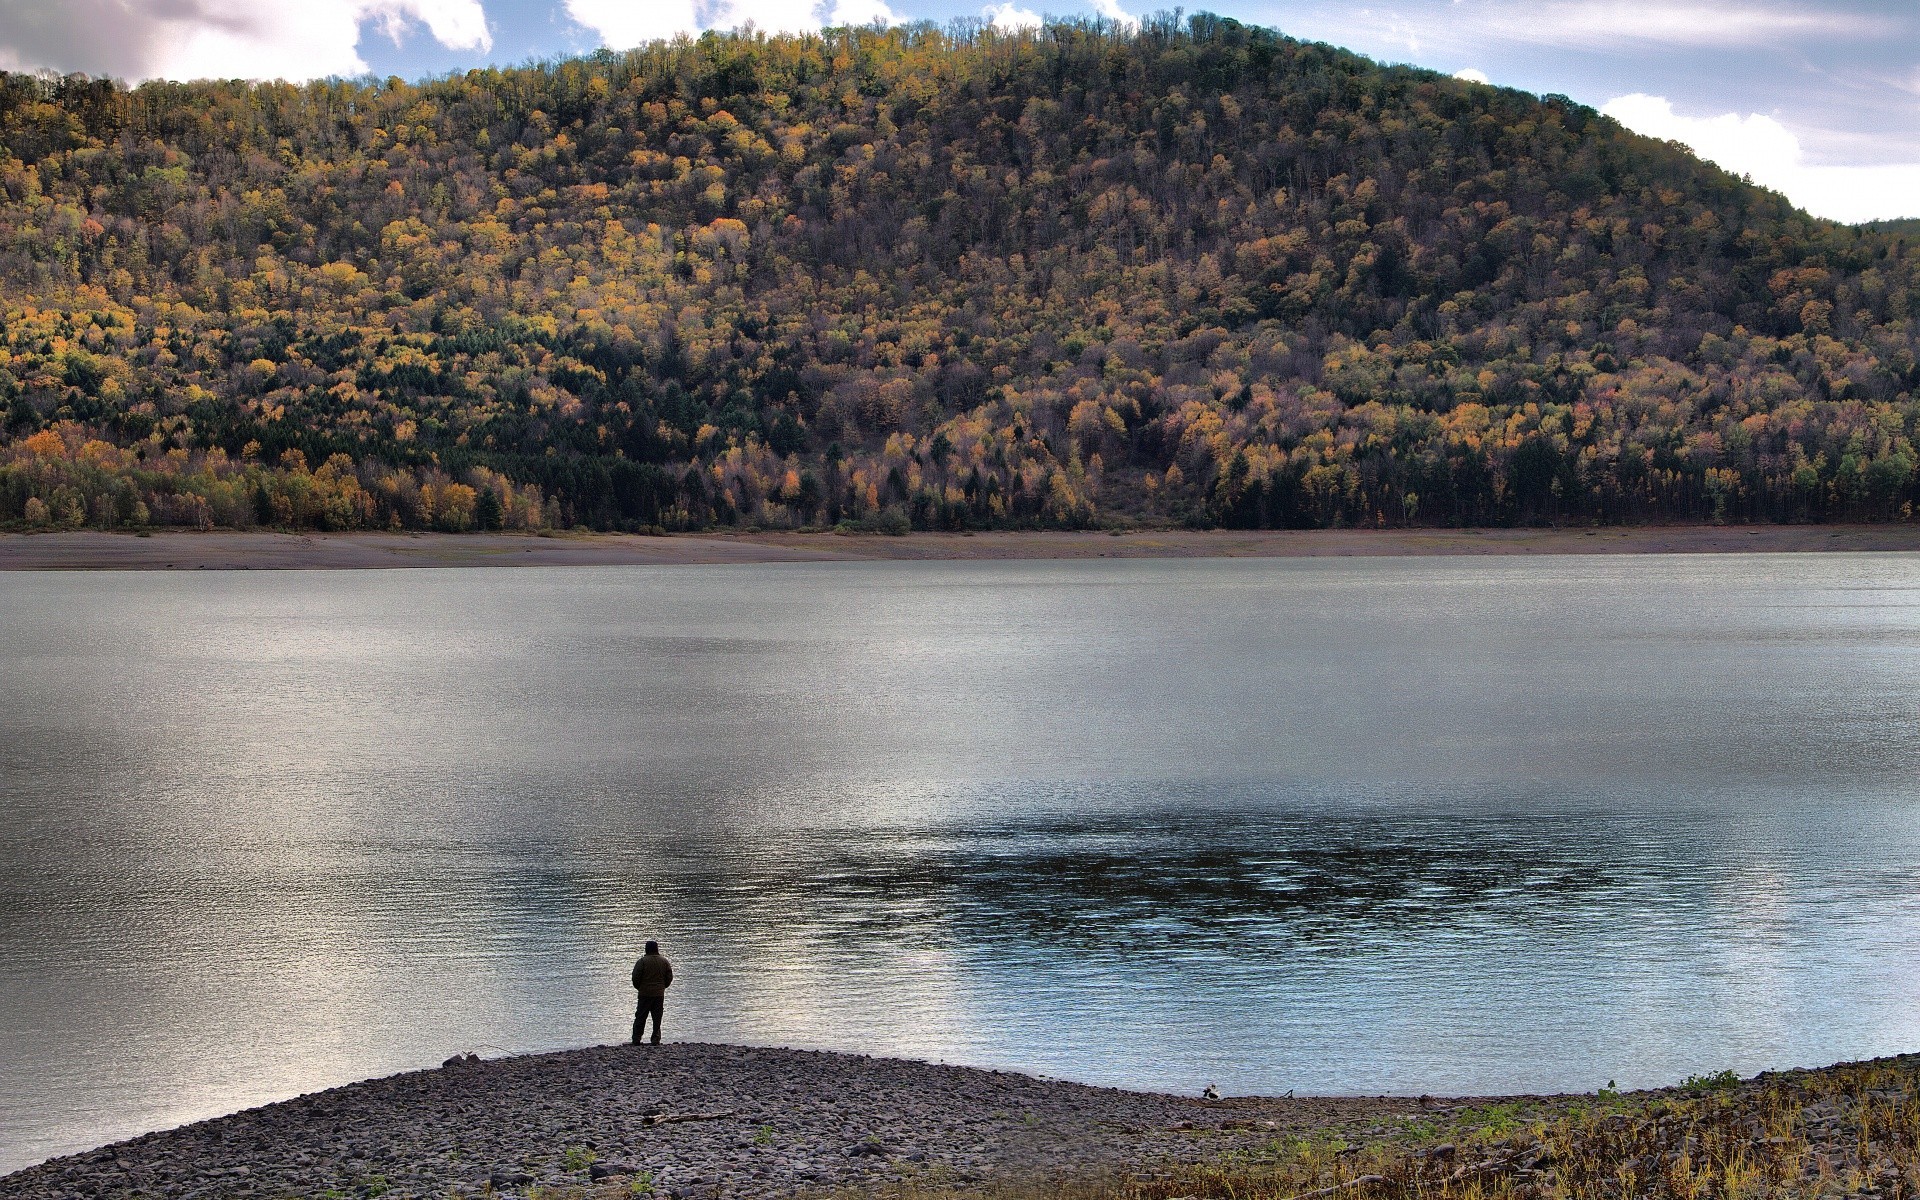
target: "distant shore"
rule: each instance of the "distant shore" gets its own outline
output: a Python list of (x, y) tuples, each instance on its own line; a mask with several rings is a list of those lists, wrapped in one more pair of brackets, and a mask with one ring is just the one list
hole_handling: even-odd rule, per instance
[(917, 533), (901, 536), (769, 532), (650, 536), (592, 533), (553, 534), (323, 533), (155, 531), (151, 536), (87, 531), (0, 535), (0, 570), (256, 570), (503, 566), (677, 565), (823, 561), (1499, 555), (1667, 553), (1794, 553), (1844, 551), (1920, 551), (1920, 524), (1881, 525), (1695, 526), (1581, 529), (1214, 531)]

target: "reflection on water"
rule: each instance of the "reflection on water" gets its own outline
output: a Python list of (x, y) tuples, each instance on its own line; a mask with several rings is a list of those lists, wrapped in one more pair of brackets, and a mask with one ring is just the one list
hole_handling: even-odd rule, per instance
[(658, 935), (678, 965), (668, 1035), (914, 1054), (1135, 1086), (1243, 1091), (1477, 1092), (1635, 1084), (1913, 1048), (1920, 686), (1920, 563), (1893, 555), (1805, 557), (919, 564), (298, 574), (0, 576), (0, 1169), (151, 1128), (472, 1050), (529, 1050), (621, 1038), (631, 1014), (625, 970), (643, 939)]

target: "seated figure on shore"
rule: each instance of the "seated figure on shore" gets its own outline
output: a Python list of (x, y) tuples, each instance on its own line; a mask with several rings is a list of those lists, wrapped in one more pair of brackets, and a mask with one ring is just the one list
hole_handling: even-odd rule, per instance
[(652, 1019), (652, 1044), (660, 1044), (665, 991), (673, 981), (672, 964), (660, 953), (657, 941), (649, 940), (645, 946), (645, 954), (635, 963), (632, 973), (632, 982), (638, 994), (638, 1003), (632, 1030), (632, 1044), (640, 1044), (649, 1014)]

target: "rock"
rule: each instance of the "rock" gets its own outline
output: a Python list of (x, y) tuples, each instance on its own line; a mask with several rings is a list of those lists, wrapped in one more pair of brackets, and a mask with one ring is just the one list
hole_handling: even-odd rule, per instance
[(510, 1171), (496, 1170), (490, 1174), (489, 1181), (493, 1187), (513, 1187), (529, 1185), (535, 1181), (535, 1176), (521, 1171)]
[(598, 1181), (617, 1176), (638, 1174), (637, 1168), (631, 1165), (619, 1162), (609, 1161), (594, 1162), (589, 1168), (589, 1175), (592, 1180)]

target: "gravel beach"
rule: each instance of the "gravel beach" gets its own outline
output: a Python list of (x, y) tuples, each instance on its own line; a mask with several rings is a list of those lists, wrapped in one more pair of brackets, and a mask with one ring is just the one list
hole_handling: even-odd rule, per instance
[[(1347, 1200), (1685, 1200), (1702, 1196), (1771, 1196), (1778, 1200), (1909, 1200), (1920, 1192), (1920, 1057), (1908, 1056), (1736, 1079), (1730, 1071), (1657, 1091), (1475, 1100), (1419, 1098), (1194, 1098), (1103, 1089), (1010, 1073), (855, 1055), (700, 1044), (615, 1046), (494, 1060), (454, 1059), (442, 1068), (363, 1082), (58, 1159), (0, 1178), (0, 1200), (100, 1197), (237, 1198), (511, 1197), (523, 1200), (707, 1200), (911, 1188), (949, 1198), (1001, 1179), (1031, 1197), (1110, 1196), (1134, 1200), (1237, 1200), (1256, 1195)], [(1073, 1179), (1117, 1180), (1117, 1189), (1072, 1191)]]
[(525, 1195), (542, 1188), (632, 1185), (674, 1198), (783, 1196), (920, 1176), (959, 1184), (998, 1175), (1048, 1174), (1194, 1160), (1299, 1132), (1346, 1128), (1356, 1135), (1421, 1108), (1410, 1099), (1273, 1099), (1217, 1101), (1104, 1089), (1004, 1072), (822, 1052), (671, 1043), (657, 1047), (612, 1046), (513, 1058), (455, 1061), (442, 1068), (367, 1081), (58, 1159), (0, 1178), (0, 1200), (52, 1200), (57, 1197), (251, 1197)]

